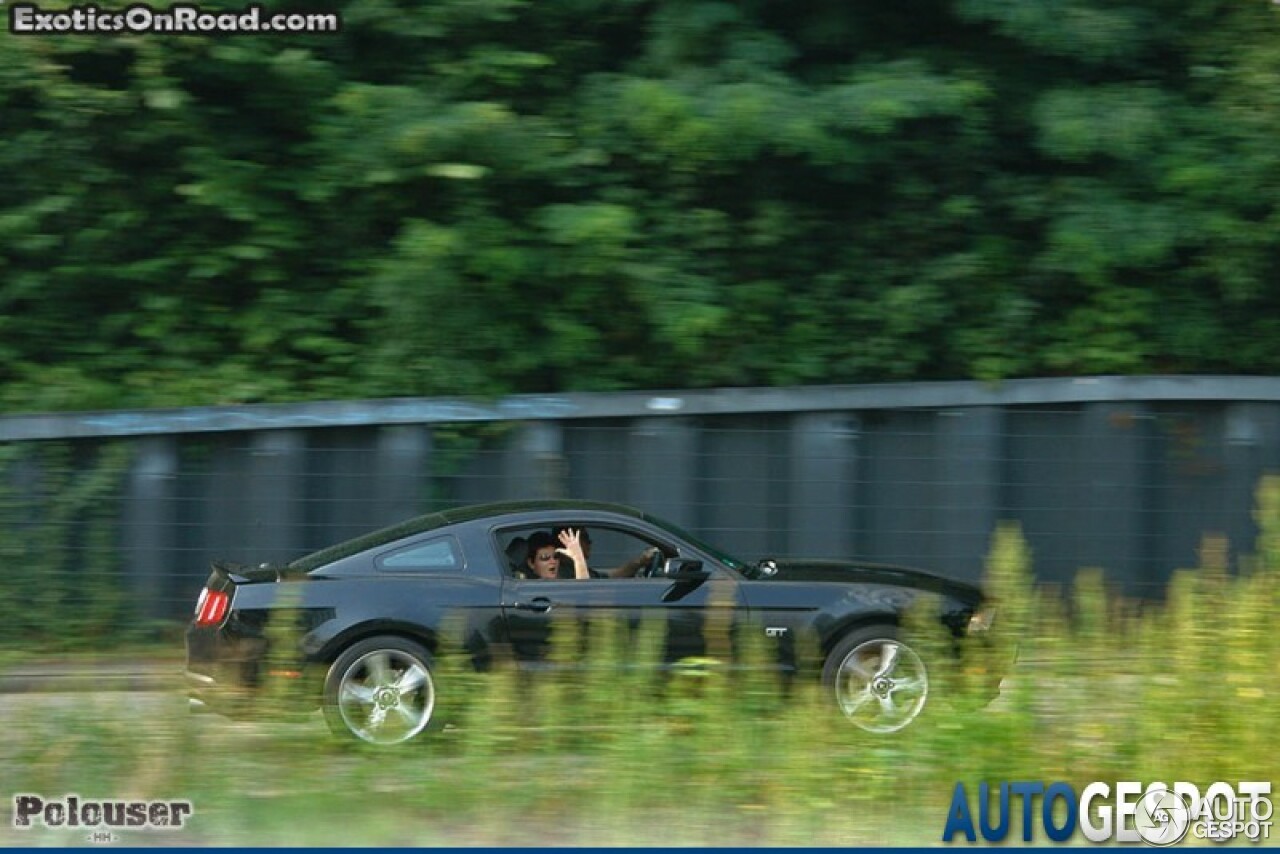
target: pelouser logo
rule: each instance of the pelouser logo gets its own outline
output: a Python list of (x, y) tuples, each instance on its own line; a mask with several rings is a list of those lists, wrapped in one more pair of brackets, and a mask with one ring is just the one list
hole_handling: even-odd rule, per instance
[(47, 801), (39, 795), (22, 794), (13, 796), (13, 826), (22, 830), (41, 825), (51, 828), (123, 828), (134, 829), (179, 828), (194, 812), (191, 802), (183, 800), (163, 801), (84, 800), (74, 793), (57, 800)]
[[(1022, 820), (1022, 840), (1031, 842), (1037, 823), (1049, 840), (1062, 843), (1072, 838), (1077, 829), (1090, 842), (1146, 843), (1157, 846), (1169, 846), (1188, 838), (1221, 842), (1242, 838), (1255, 843), (1269, 838), (1272, 822), (1271, 783), (1267, 781), (1214, 782), (1202, 795), (1197, 785), (1186, 782), (1144, 784), (1132, 781), (1090, 783), (1077, 795), (1072, 785), (1063, 782), (1016, 781), (997, 784), (979, 783), (975, 809), (962, 782), (956, 784), (941, 841), (950, 843), (956, 834), (963, 834), (968, 841), (976, 841), (979, 830), (985, 842), (1004, 841), (1019, 815)], [(998, 806), (991, 804), (995, 794)]]

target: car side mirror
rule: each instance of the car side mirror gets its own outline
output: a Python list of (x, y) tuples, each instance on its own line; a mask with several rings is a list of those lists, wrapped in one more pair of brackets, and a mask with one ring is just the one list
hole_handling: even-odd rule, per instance
[(662, 572), (663, 576), (672, 580), (685, 581), (703, 580), (710, 574), (705, 570), (701, 560), (685, 558), (671, 558), (666, 561)]

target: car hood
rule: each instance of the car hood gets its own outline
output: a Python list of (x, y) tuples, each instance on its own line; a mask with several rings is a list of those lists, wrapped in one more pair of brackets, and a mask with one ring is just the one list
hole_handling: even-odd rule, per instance
[(758, 580), (775, 581), (883, 584), (946, 594), (974, 602), (981, 600), (983, 596), (979, 586), (930, 571), (892, 565), (855, 561), (842, 561), (819, 559), (772, 560), (778, 571), (770, 575), (758, 571), (755, 576)]

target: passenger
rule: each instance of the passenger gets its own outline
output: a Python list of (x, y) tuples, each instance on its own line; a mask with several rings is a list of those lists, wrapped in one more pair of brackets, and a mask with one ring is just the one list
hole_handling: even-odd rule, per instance
[(505, 552), (511, 572), (518, 577), (522, 578), (526, 577), (528, 549), (528, 540), (522, 536), (515, 536), (505, 548)]

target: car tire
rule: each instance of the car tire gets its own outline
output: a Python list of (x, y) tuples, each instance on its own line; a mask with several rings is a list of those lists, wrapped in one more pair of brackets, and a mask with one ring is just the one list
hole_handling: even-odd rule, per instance
[(839, 712), (859, 729), (878, 735), (899, 732), (920, 718), (925, 711), (929, 698), (929, 674), (923, 659), (915, 650), (901, 639), (899, 629), (891, 625), (871, 625), (852, 630), (836, 644), (825, 660), (822, 679)]
[(433, 726), (437, 705), (436, 685), (432, 657), (422, 645), (402, 637), (380, 636), (359, 641), (340, 654), (330, 667), (324, 683), (323, 710), (328, 727), (338, 737), (381, 747), (398, 745), (414, 740)]

